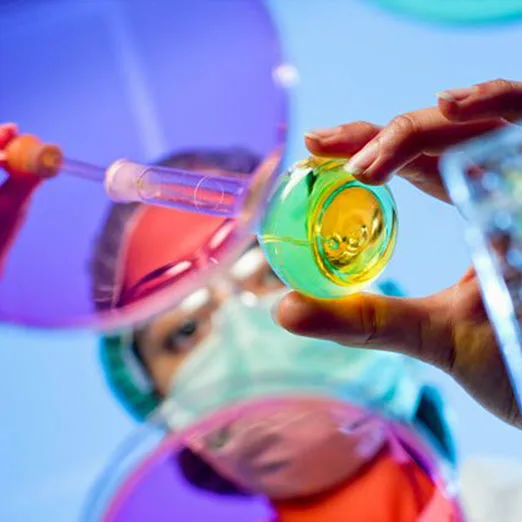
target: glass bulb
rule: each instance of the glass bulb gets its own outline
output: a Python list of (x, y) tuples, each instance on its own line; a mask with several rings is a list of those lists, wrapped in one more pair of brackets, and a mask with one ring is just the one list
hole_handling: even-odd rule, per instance
[(395, 202), (388, 188), (384, 186), (368, 186), (359, 182), (343, 168), (345, 161), (311, 157), (296, 164), (282, 175), (269, 200), (259, 233), (259, 240), (272, 267), (279, 277), (290, 287), (304, 294), (319, 298), (337, 298), (361, 290), (377, 278), (385, 268), (394, 250), (397, 232), (397, 218)]

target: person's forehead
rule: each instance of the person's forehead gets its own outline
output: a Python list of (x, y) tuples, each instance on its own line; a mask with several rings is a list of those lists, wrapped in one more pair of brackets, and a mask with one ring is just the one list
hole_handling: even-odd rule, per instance
[[(175, 307), (150, 322), (149, 327), (154, 330), (155, 335), (160, 335), (171, 328), (173, 324), (177, 324), (181, 322), (186, 318), (202, 312), (206, 307), (211, 312), (216, 306), (216, 292), (209, 280), (208, 285), (204, 285), (197, 289), (186, 297)], [(253, 240), (252, 242), (231, 268), (230, 273), (230, 277), (234, 278), (246, 278), (261, 265), (265, 265), (266, 261), (262, 252), (258, 245), (257, 240)]]
[(221, 218), (161, 207), (141, 207), (128, 234), (123, 277), (125, 287), (131, 287), (143, 278), (164, 266), (173, 265), (178, 262), (191, 260), (200, 255), (226, 220)]
[[(142, 251), (147, 250), (148, 266), (156, 262), (154, 258), (158, 258), (157, 266), (152, 268), (151, 272), (162, 265), (161, 258), (165, 259), (165, 264), (174, 262), (178, 258), (190, 257), (191, 253), (197, 251), (208, 242), (226, 220), (224, 218), (171, 208), (152, 206), (141, 206), (132, 232), (128, 240), (128, 257), (130, 262), (136, 257), (144, 261)], [(227, 175), (227, 171), (216, 165), (210, 165), (196, 156), (190, 163), (190, 168), (204, 172)], [(188, 164), (183, 166), (188, 169)]]

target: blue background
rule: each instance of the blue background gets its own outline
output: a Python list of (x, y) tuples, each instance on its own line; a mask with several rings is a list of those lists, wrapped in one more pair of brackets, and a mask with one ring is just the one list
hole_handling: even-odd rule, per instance
[[(345, 0), (271, 0), (272, 10), (282, 31), (287, 54), (300, 73), (300, 84), (294, 89), (289, 159), (297, 159), (304, 154), (302, 135), (306, 130), (362, 119), (383, 123), (398, 113), (433, 104), (435, 91), (499, 77), (521, 79), (520, 60), (513, 57), (522, 46), (521, 25), (471, 29), (446, 29), (401, 19), (360, 2)], [(4, 327), (0, 332), (0, 399), (2, 422), (0, 433), (0, 520), (12, 522), (77, 521), (87, 489), (107, 462), (116, 446), (135, 427), (106, 391), (99, 368), (96, 336), (85, 334), (39, 334)], [(419, 194), (399, 179), (391, 182), (400, 212), (401, 224), (398, 248), (387, 275), (394, 277), (413, 295), (422, 295), (455, 283), (470, 262), (460, 221), (453, 209)], [(522, 459), (521, 433), (503, 425), (469, 399), (451, 380), (433, 370), (432, 378), (441, 383), (458, 414), (457, 434), (463, 458), (476, 454), (496, 454)], [(43, 53), (48, 38), (72, 39), (86, 37), (79, 20), (74, 28), (67, 19), (66, 6), (60, 15), (63, 21), (50, 30), (41, 16), (14, 32), (18, 20), (15, 5), (1, 16), (0, 30), (11, 29), (13, 46), (23, 46), (23, 38), (40, 38)], [(31, 100), (39, 85), (26, 85), (18, 100), (46, 118), (45, 107)], [(144, 129), (135, 135), (146, 157), (157, 155), (157, 144)], [(131, 33), (126, 45), (136, 44), (147, 35)], [(87, 90), (82, 93), (84, 104), (97, 105)], [(67, 71), (59, 71), (63, 76), (63, 98), (67, 99)], [(109, 0), (100, 0), (90, 5), (107, 6), (114, 4)], [(71, 106), (69, 125), (75, 125), (75, 108)], [(1, 83), (5, 86), (7, 76), (3, 70)], [(135, 66), (146, 70), (146, 62)], [(148, 97), (145, 89), (139, 96)]]

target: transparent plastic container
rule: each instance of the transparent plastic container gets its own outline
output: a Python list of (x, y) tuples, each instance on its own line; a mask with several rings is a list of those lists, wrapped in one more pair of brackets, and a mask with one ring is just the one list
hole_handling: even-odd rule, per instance
[(496, 334), (519, 406), (522, 406), (522, 332), (520, 324), (522, 319), (522, 128), (511, 127), (467, 142), (448, 151), (442, 159), (441, 165), (444, 180), (451, 198), (466, 220), (466, 235), (487, 311)]

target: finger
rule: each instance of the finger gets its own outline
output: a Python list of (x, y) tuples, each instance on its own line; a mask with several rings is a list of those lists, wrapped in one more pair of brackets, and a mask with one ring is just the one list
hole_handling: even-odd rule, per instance
[(1, 216), (6, 216), (11, 213), (17, 213), (20, 208), (26, 203), (28, 199), (33, 193), (38, 186), (42, 183), (41, 179), (35, 176), (9, 176), (0, 187), (0, 224), (2, 220)]
[(468, 123), (454, 123), (444, 117), (437, 107), (415, 111), (401, 115), (395, 118), (387, 125), (347, 163), (345, 169), (366, 184), (381, 184), (386, 182), (391, 176), (393, 172), (401, 168), (422, 154), (436, 155), (449, 146), (472, 137), (505, 125), (504, 120), (492, 120)]
[(437, 93), (441, 113), (448, 119), (452, 121), (473, 121), (497, 118), (503, 118), (509, 121), (515, 121), (522, 118), (522, 82), (517, 82), (499, 79), (475, 85), (469, 88), (447, 90)]
[(4, 124), (0, 124), (0, 148), (4, 148), (9, 142), (13, 138), (17, 135), (18, 130), (16, 124), (12, 123), (8, 123)]
[(0, 167), (4, 167), (7, 159), (5, 154), (3, 150), (12, 139), (17, 135), (18, 131), (16, 124), (10, 123), (5, 124), (0, 124)]
[(439, 157), (422, 154), (397, 171), (398, 175), (429, 195), (447, 203), (452, 203), (444, 185), (441, 180), (439, 169)]
[[(368, 122), (360, 121), (331, 128), (305, 133), (306, 144), (311, 153), (319, 156), (348, 158), (359, 150), (380, 132), (381, 127)], [(439, 178), (438, 163), (437, 157), (421, 155), (405, 166), (400, 174), (418, 188), (436, 198), (449, 202), (449, 198)]]
[(307, 132), (305, 135), (305, 143), (310, 152), (317, 156), (336, 158), (348, 158), (354, 154), (379, 133), (381, 127), (368, 122), (360, 121), (338, 126), (330, 129), (325, 129)]
[(276, 311), (276, 319), (282, 327), (298, 335), (329, 340), (348, 346), (374, 348), (399, 352), (410, 355), (445, 369), (451, 369), (454, 358), (454, 349), (451, 332), (451, 324), (439, 303), (435, 297), (418, 299), (398, 298), (368, 294), (358, 294), (340, 300), (318, 301), (293, 292), (283, 298)]

